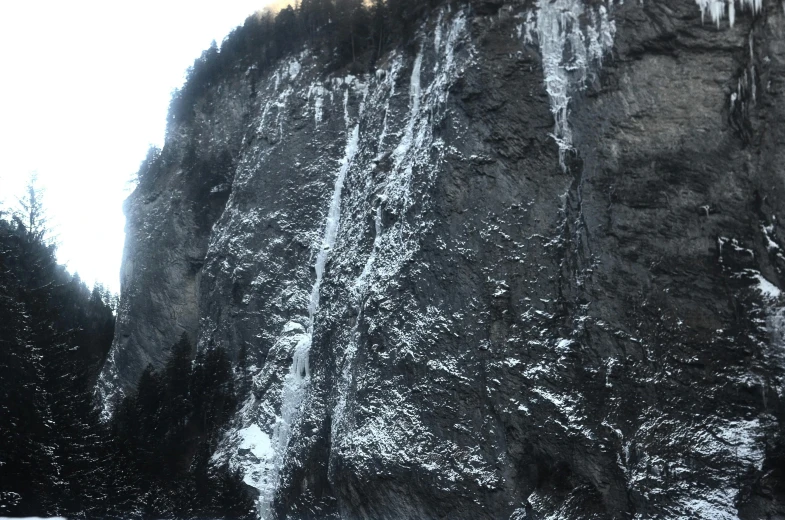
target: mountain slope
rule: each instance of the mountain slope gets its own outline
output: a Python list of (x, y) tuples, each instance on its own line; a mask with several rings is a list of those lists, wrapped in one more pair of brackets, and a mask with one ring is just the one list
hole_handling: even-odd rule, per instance
[(254, 391), (213, 459), (242, 467), (248, 484), (259, 490), (260, 516), (368, 518), (757, 518), (783, 516), (782, 444), (783, 246), (782, 104), (783, 10), (777, 2), (737, 3), (730, 23), (719, 16), (726, 3), (676, 1), (612, 4), (560, 1), (454, 3), (431, 12), (411, 41), (380, 59), (373, 74), (326, 73), (321, 56), (307, 48), (278, 62), (271, 70), (237, 69), (215, 82), (195, 103), (194, 118), (170, 127), (166, 146), (127, 203), (128, 225), (121, 304), (113, 350), (103, 374), (102, 391), (130, 390), (148, 362), (161, 366), (169, 346), (185, 331), (203, 349), (215, 344), (247, 355)]

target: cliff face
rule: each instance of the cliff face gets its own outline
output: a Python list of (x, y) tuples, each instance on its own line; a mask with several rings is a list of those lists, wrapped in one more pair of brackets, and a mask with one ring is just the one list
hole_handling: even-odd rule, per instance
[(158, 168), (130, 197), (121, 305), (115, 342), (101, 381), (104, 393), (131, 388), (148, 361), (159, 366), (183, 330), (205, 348), (219, 344), (237, 355), (244, 345), (252, 362), (253, 391), (213, 460), (229, 460), (259, 492), (260, 516), (374, 518), (783, 518), (782, 427), (785, 255), (784, 106), (785, 18), (779, 2), (725, 2), (669, 0), (612, 4), (557, 0), (553, 2), (482, 2), (435, 11), (411, 43), (382, 60), (374, 76), (324, 75), (321, 63), (306, 50), (262, 74), (252, 68), (216, 84), (197, 105), (195, 121), (172, 127)]

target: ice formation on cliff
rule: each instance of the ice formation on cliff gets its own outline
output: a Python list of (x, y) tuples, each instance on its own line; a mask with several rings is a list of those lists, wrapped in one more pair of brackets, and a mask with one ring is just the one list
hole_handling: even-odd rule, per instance
[(593, 67), (601, 65), (603, 57), (612, 50), (616, 27), (609, 13), (613, 3), (609, 1), (608, 6), (601, 4), (597, 7), (587, 7), (582, 0), (538, 0), (535, 14), (527, 13), (526, 22), (518, 30), (525, 44), (534, 44), (532, 34), (536, 35), (541, 56), (545, 85), (548, 94), (555, 123), (553, 137), (559, 148), (560, 165), (565, 168), (565, 154), (572, 149), (572, 132), (569, 122), (571, 96), (584, 88)]

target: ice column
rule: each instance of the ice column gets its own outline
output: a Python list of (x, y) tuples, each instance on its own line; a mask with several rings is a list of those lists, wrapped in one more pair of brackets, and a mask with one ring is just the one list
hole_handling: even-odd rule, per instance
[(319, 307), (320, 288), (323, 280), (325, 267), (336, 240), (340, 225), (340, 212), (342, 192), (347, 173), (351, 166), (359, 146), (359, 125), (355, 125), (348, 138), (344, 156), (336, 179), (325, 222), (323, 236), (316, 259), (315, 266), (316, 278), (311, 290), (308, 308), (308, 319), (305, 333), (301, 335), (294, 349), (292, 365), (284, 381), (281, 402), (281, 413), (274, 426), (271, 442), (274, 453), (270, 478), (274, 484), (267, 489), (259, 498), (259, 507), (262, 519), (270, 518), (271, 513), (270, 509), (285, 461), (286, 452), (294, 426), (299, 418), (310, 380), (309, 355), (313, 337), (314, 319)]

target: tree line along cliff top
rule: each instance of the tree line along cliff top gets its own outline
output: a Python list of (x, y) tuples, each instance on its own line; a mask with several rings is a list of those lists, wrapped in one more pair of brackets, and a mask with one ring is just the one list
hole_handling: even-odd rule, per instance
[(243, 73), (251, 66), (263, 72), (282, 57), (297, 50), (305, 44), (325, 62), (325, 75), (347, 66), (354, 74), (373, 71), (376, 61), (386, 52), (409, 41), (418, 21), (436, 6), (454, 1), (447, 0), (299, 0), (296, 6), (288, 5), (276, 13), (268, 9), (253, 14), (225, 38), (219, 47), (215, 42), (200, 56), (188, 70), (185, 84), (172, 95), (168, 119), (169, 125), (189, 122), (194, 116), (194, 103), (214, 83), (235, 72)]

